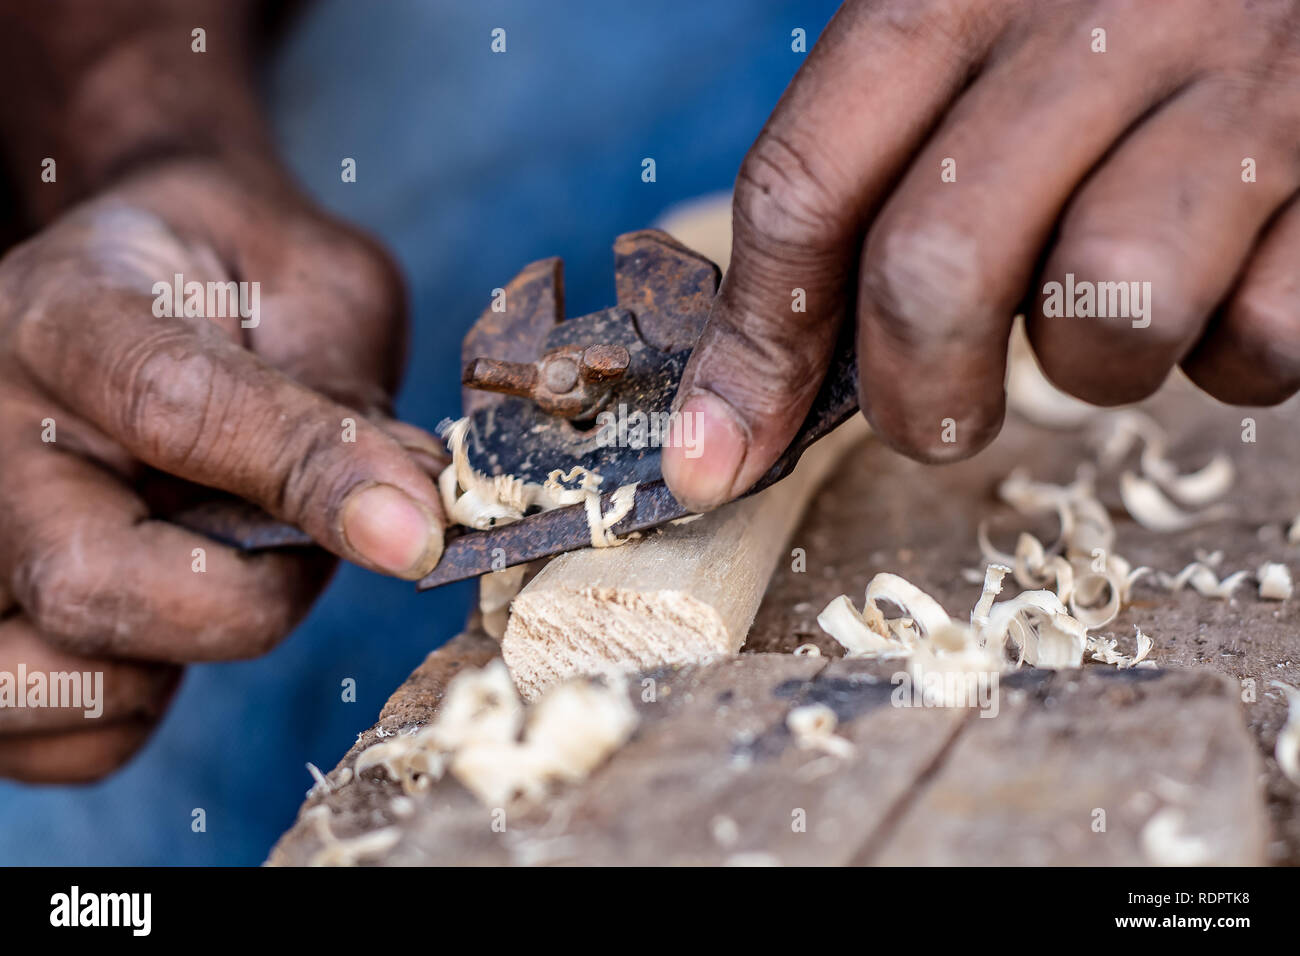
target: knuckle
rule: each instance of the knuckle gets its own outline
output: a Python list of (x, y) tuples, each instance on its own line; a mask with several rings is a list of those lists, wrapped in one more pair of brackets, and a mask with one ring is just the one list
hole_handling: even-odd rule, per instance
[(749, 426), (760, 432), (780, 426), (792, 417), (798, 416), (819, 387), (825, 374), (825, 359), (806, 342), (787, 344), (767, 336), (758, 337), (744, 330), (732, 327), (715, 336), (706, 361), (700, 367), (692, 382), (723, 397), (747, 420)]
[(94, 605), (102, 603), (102, 592), (91, 568), (69, 556), (77, 553), (75, 548), (50, 540), (33, 542), (17, 559), (12, 578), (13, 595), (37, 629), (55, 645), (82, 651), (90, 649), (87, 644), (96, 643), (99, 615), (93, 612)]
[(323, 284), (353, 309), (391, 321), (399, 320), (405, 313), (405, 283), (400, 269), (391, 253), (376, 239), (352, 227), (339, 227), (330, 231), (325, 241), (318, 238), (308, 254), (311, 258), (310, 269), (318, 274)]
[(733, 203), (733, 212), (737, 228), (753, 241), (777, 255), (796, 257), (824, 250), (838, 243), (851, 227), (851, 218), (813, 159), (811, 151), (790, 138), (769, 131), (762, 135), (747, 155), (738, 174)]
[(873, 321), (900, 347), (911, 352), (938, 338), (952, 344), (981, 342), (987, 324), (976, 320), (998, 310), (1001, 293), (990, 278), (991, 271), (982, 267), (975, 238), (964, 231), (936, 219), (915, 226), (906, 223), (889, 224), (871, 238), (863, 262), (860, 282), (862, 301), (874, 308)]
[(212, 439), (223, 433), (219, 412), (228, 405), (229, 396), (217, 394), (223, 383), (218, 360), (207, 351), (194, 349), (190, 339), (182, 330), (162, 329), (131, 344), (110, 360), (105, 379), (109, 393), (103, 397), (106, 407), (116, 412), (119, 434), (144, 457), (177, 462), (181, 467), (205, 459)]
[[(1108, 335), (1122, 335), (1138, 348), (1159, 352), (1179, 351), (1189, 343), (1189, 337), (1214, 305), (1212, 301), (1198, 301), (1193, 282), (1173, 268), (1176, 262), (1189, 260), (1178, 252), (1173, 243), (1150, 238), (1084, 235), (1065, 238), (1053, 260), (1058, 264), (1049, 278), (1062, 283), (1072, 274), (1075, 287), (1093, 295), (1093, 317), (1082, 319)], [(1135, 320), (1147, 320), (1145, 325), (1135, 326)]]
[(1300, 312), (1294, 299), (1273, 289), (1248, 284), (1231, 302), (1228, 321), (1236, 332), (1239, 345), (1250, 361), (1255, 362), (1269, 378), (1278, 379), (1290, 385), (1300, 379)]
[[(332, 505), (340, 503), (348, 491), (365, 476), (349, 465), (350, 457), (345, 454), (336, 428), (316, 419), (306, 420), (305, 416), (296, 430), (299, 437), (291, 446), (270, 449), (268, 453), (278, 459), (268, 473), (277, 477), (274, 486), (266, 495), (266, 503), (273, 512), (294, 522), (311, 511), (328, 512)], [(365, 427), (365, 422), (358, 422), (358, 429)]]

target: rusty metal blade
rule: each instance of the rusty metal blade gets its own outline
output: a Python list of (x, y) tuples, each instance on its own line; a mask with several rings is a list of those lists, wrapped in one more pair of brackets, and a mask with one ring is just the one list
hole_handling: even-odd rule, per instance
[[(591, 534), (583, 505), (574, 505), (528, 517), (518, 522), (488, 531), (468, 531), (447, 540), (444, 553), (437, 567), (417, 584), (417, 590), (422, 591), (530, 561), (591, 546)], [(612, 528), (613, 533), (621, 535), (650, 529), (689, 514), (670, 493), (663, 480), (637, 487), (632, 511)], [(602, 514), (612, 509), (612, 492), (601, 498)]]

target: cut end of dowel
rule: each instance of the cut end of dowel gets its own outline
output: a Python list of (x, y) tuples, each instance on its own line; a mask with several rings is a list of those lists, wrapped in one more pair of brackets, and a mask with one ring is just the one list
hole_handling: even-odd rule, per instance
[(746, 634), (729, 632), (717, 609), (682, 591), (632, 591), (614, 587), (552, 588), (519, 596), (512, 605), (509, 625), (502, 641), (502, 654), (522, 696), (531, 701), (551, 686), (575, 676), (595, 674), (616, 675), (662, 666), (698, 662), (738, 652)]

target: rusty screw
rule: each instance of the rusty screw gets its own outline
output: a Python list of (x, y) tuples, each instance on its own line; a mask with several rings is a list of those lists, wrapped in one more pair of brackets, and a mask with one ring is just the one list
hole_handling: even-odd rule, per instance
[(581, 361), (581, 369), (584, 380), (595, 382), (607, 382), (616, 380), (626, 372), (630, 363), (630, 357), (626, 348), (620, 345), (599, 344), (588, 347), (583, 353)]
[(630, 364), (630, 354), (622, 345), (597, 344), (589, 347), (564, 346), (547, 353), (536, 363), (520, 363), (480, 357), (471, 361), (464, 370), (462, 381), (467, 387), (530, 398), (546, 412), (568, 418), (585, 418), (595, 413), (608, 397), (612, 383), (625, 374)]

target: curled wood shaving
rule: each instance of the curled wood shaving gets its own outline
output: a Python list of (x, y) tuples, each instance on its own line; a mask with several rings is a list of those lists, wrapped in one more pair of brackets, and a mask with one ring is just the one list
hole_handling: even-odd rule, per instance
[(357, 755), (355, 773), (380, 766), (409, 793), (424, 790), (448, 771), (488, 806), (503, 806), (517, 799), (532, 801), (542, 798), (553, 784), (579, 782), (629, 738), (639, 718), (622, 688), (578, 680), (554, 687), (529, 709), (522, 704), (503, 661), (497, 658), (483, 668), (463, 672), (449, 686), (435, 721), (415, 733), (376, 744)]
[[(970, 625), (955, 622), (932, 597), (896, 574), (880, 573), (868, 585), (864, 610), (860, 615), (846, 596), (835, 598), (818, 618), (819, 625), (853, 657), (906, 656), (918, 676), (926, 671), (978, 673), (1003, 670), (1006, 665), (1004, 650), (1009, 639), (1020, 649), (1020, 661), (1047, 668), (1079, 667), (1086, 645), (1085, 627), (1070, 615), (1056, 594), (1042, 590), (1025, 592), (1012, 599), (994, 603), (1009, 568), (992, 564), (987, 570), (983, 592), (972, 612)], [(878, 606), (882, 601), (899, 608), (907, 617), (886, 619)], [(895, 627), (895, 621), (907, 622), (905, 627)]]
[(836, 757), (845, 758), (852, 756), (856, 749), (850, 741), (834, 733), (838, 725), (838, 719), (834, 711), (825, 704), (817, 703), (792, 709), (787, 716), (787, 725), (794, 737), (797, 746), (802, 749), (816, 749)]
[(1275, 757), (1280, 768), (1288, 779), (1300, 787), (1300, 689), (1280, 681), (1272, 681), (1270, 685), (1283, 691), (1288, 703), (1288, 714), (1286, 722), (1279, 733), (1275, 747)]
[(1143, 444), (1140, 460), (1141, 473), (1183, 506), (1191, 508), (1203, 507), (1225, 495), (1235, 480), (1235, 468), (1230, 458), (1222, 453), (1216, 454), (1209, 463), (1197, 471), (1183, 475), (1167, 457), (1168, 437), (1163, 428), (1147, 414), (1132, 409), (1113, 413), (1103, 421), (1109, 432), (1102, 440), (1099, 454), (1102, 467), (1114, 468), (1127, 456), (1134, 442), (1140, 439)]
[(1144, 665), (1148, 667), (1155, 666), (1145, 660), (1153, 647), (1153, 641), (1135, 625), (1137, 651), (1131, 658), (1116, 651), (1117, 641), (1112, 638), (1090, 637), (1089, 644), (1092, 659), (1104, 663), (1116, 665), (1120, 669), (1127, 669)]
[(1256, 575), (1259, 583), (1259, 595), (1261, 599), (1285, 601), (1291, 598), (1293, 593), (1293, 582), (1289, 569), (1285, 564), (1266, 562), (1258, 570)]
[(1170, 500), (1155, 482), (1127, 471), (1120, 475), (1120, 495), (1127, 511), (1142, 527), (1161, 532), (1177, 532), (1228, 517), (1232, 514), (1231, 509), (1223, 505), (1214, 506), (1198, 512), (1187, 512)]
[(986, 640), (1002, 645), (1008, 638), (1019, 647), (1021, 660), (1033, 666), (1054, 669), (1078, 667), (1082, 661), (1087, 641), (1084, 625), (1070, 615), (1058, 597), (1050, 591), (1024, 591), (1014, 599), (994, 605), (989, 614), (989, 625), (985, 632)]
[(905, 612), (906, 617), (916, 624), (922, 633), (933, 637), (944, 632), (952, 626), (952, 620), (935, 599), (900, 576), (889, 573), (880, 573), (873, 577), (866, 590), (866, 606), (880, 616), (877, 602), (882, 599), (898, 607)]
[(518, 521), (531, 509), (545, 511), (583, 503), (590, 529), (592, 546), (597, 548), (619, 546), (637, 534), (619, 538), (609, 530), (632, 510), (637, 482), (619, 487), (611, 497), (611, 511), (603, 516), (600, 511), (601, 475), (577, 465), (566, 473), (561, 469), (553, 470), (542, 484), (530, 483), (509, 475), (487, 476), (471, 467), (466, 448), (469, 420), (466, 416), (443, 427), (443, 434), (452, 457), (452, 464), (439, 475), (438, 486), (449, 521), (479, 530), (485, 530)]
[(878, 608), (868, 600), (863, 612), (857, 611), (848, 595), (841, 595), (831, 601), (817, 617), (817, 622), (823, 630), (844, 646), (849, 656), (870, 657), (906, 652), (910, 647), (891, 632)]
[(1251, 575), (1248, 571), (1239, 571), (1227, 576), (1221, 581), (1213, 569), (1201, 561), (1194, 561), (1172, 576), (1161, 571), (1157, 576), (1157, 583), (1171, 592), (1176, 592), (1189, 585), (1201, 596), (1222, 600), (1229, 600), (1235, 591), (1246, 578)]

